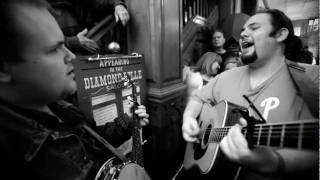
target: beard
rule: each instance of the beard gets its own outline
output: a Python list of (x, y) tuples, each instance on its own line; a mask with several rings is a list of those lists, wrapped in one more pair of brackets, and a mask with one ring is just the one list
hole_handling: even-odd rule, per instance
[(242, 63), (247, 65), (248, 64), (252, 63), (256, 61), (258, 57), (256, 52), (255, 50), (252, 54), (248, 55), (242, 55), (241, 58)]

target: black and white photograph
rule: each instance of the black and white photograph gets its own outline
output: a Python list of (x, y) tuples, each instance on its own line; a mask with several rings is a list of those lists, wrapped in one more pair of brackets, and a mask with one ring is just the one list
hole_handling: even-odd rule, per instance
[(319, 4), (319, 0), (0, 0), (0, 170), (3, 180), (196, 180), (319, 180), (319, 145)]

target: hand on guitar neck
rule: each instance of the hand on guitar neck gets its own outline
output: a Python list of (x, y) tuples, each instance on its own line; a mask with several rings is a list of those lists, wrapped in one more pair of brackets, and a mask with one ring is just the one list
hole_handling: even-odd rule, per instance
[[(143, 105), (139, 105), (137, 102), (135, 105), (135, 103), (131, 97), (129, 95), (128, 98), (127, 97), (129, 104), (128, 102), (129, 109), (135, 108), (134, 112), (139, 118), (139, 123), (141, 127), (146, 126), (148, 123), (149, 125), (149, 119), (148, 121), (149, 116), (146, 111), (146, 107)], [(130, 116), (128, 117), (132, 117), (132, 115), (131, 111), (129, 111), (131, 113), (127, 114)]]
[(264, 147), (262, 146), (258, 147), (250, 148), (247, 140), (243, 134), (242, 128), (247, 126), (247, 122), (244, 118), (240, 118), (240, 123), (235, 125), (231, 127), (227, 135), (222, 139), (220, 143), (220, 147), (223, 153), (231, 160), (238, 163), (243, 165), (252, 170), (261, 174), (272, 176), (283, 174), (281, 175), (289, 174), (306, 171), (311, 169), (317, 166), (317, 161), (318, 157), (316, 151), (306, 150), (301, 150), (291, 149), (285, 148), (276, 150), (269, 147)]

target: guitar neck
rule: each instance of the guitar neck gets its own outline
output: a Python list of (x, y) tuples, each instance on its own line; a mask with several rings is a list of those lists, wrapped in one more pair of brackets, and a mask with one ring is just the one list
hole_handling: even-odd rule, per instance
[[(253, 142), (252, 143), (256, 146), (264, 146), (279, 147), (284, 148), (282, 147), (301, 149), (305, 149), (318, 150), (319, 124), (319, 120), (311, 120), (309, 121), (301, 121), (284, 123), (266, 124), (259, 124), (255, 125), (252, 137)], [(228, 132), (231, 127), (225, 127), (219, 128), (208, 129), (211, 133), (209, 138), (209, 142), (218, 143), (226, 136)], [(247, 131), (245, 127), (242, 130), (246, 136)]]
[(139, 104), (137, 103), (136, 88), (136, 87), (132, 81), (132, 93), (134, 105), (132, 109), (133, 125), (133, 130), (132, 135), (133, 143), (131, 159), (134, 162), (143, 167), (144, 165), (143, 151), (142, 148), (140, 130), (139, 122), (139, 118), (134, 112)]
[(141, 166), (144, 166), (143, 152), (142, 147), (141, 140), (140, 129), (137, 123), (135, 122), (133, 123), (137, 124), (135, 126), (134, 124), (132, 137), (133, 141), (132, 156), (131, 160), (134, 162), (135, 162)]

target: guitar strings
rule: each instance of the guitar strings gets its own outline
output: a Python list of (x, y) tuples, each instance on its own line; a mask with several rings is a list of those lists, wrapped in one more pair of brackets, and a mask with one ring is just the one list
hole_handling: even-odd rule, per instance
[[(254, 130), (253, 138), (269, 138), (271, 134), (273, 139), (274, 138), (278, 138), (282, 137), (282, 132), (283, 130), (286, 137), (287, 138), (298, 138), (302, 135), (303, 135), (305, 139), (309, 137), (313, 137), (314, 134), (317, 133), (317, 127), (312, 126), (312, 124), (307, 124), (309, 125), (304, 126), (302, 132), (299, 131), (300, 130), (299, 127), (295, 127), (289, 126), (283, 129), (283, 128), (278, 126), (274, 127), (270, 130), (270, 127), (262, 129), (260, 130), (259, 128), (261, 127), (255, 127)], [(219, 141), (220, 140), (227, 135), (228, 132), (231, 127), (226, 127), (222, 128), (207, 128), (204, 134), (207, 135), (212, 134), (211, 140), (215, 141)], [(298, 130), (298, 131), (291, 131), (293, 130)], [(261, 131), (259, 132), (256, 131), (259, 130)]]
[[(290, 127), (285, 127), (284, 129), (281, 127), (273, 127), (271, 130), (272, 133), (282, 133), (280, 132), (285, 131), (287, 133), (300, 133), (298, 132), (293, 132), (289, 130), (298, 130), (299, 132), (300, 128), (298, 127), (292, 127), (288, 126)], [(225, 127), (223, 128), (208, 128), (205, 130), (205, 134), (210, 134), (212, 131), (213, 129), (213, 132), (220, 133), (228, 132), (231, 127)], [(313, 131), (318, 129), (319, 128), (314, 126), (310, 126), (308, 127), (304, 126), (303, 129), (303, 133), (306, 132), (313, 132)], [(267, 128), (263, 128), (261, 129), (261, 133), (269, 133), (270, 129), (269, 126), (267, 130)], [(259, 131), (259, 127), (255, 127), (254, 130), (254, 131)], [(256, 133), (258, 132), (254, 132)]]

